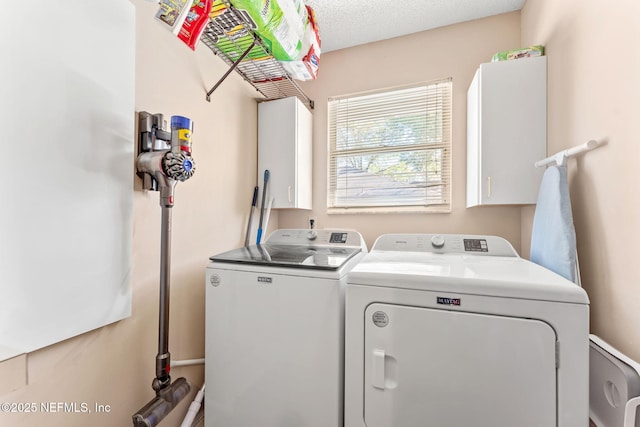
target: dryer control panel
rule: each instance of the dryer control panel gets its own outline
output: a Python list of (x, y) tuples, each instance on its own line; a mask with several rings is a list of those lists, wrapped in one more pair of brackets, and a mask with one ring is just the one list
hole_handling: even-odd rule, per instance
[(495, 236), (465, 235), (448, 234), (387, 234), (379, 237), (374, 244), (372, 251), (399, 251), (462, 254), (468, 254), (486, 256), (518, 257), (517, 253), (511, 244), (503, 238)]

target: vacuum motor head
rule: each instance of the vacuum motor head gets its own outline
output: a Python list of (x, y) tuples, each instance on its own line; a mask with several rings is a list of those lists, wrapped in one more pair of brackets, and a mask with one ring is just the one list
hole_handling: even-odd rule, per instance
[(181, 377), (176, 380), (172, 383), (164, 388), (158, 391), (156, 397), (135, 413), (132, 417), (134, 427), (153, 427), (158, 425), (189, 393), (191, 389), (191, 385), (186, 379)]

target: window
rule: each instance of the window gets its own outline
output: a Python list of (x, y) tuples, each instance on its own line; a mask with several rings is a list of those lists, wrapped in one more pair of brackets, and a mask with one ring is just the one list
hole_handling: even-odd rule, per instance
[(419, 208), (431, 211), (450, 211), (451, 115), (452, 79), (421, 84), (421, 85), (333, 98), (329, 98), (329, 141), (328, 206), (332, 212), (350, 208), (370, 210), (377, 208)]

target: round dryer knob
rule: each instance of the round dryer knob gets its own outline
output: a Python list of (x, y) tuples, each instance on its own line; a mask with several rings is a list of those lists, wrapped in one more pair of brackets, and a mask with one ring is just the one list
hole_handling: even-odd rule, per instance
[(307, 235), (307, 238), (310, 240), (315, 240), (317, 237), (317, 231), (315, 230), (310, 230)]
[(441, 248), (444, 246), (445, 242), (445, 240), (443, 236), (439, 235), (433, 235), (431, 239), (431, 243), (434, 248)]

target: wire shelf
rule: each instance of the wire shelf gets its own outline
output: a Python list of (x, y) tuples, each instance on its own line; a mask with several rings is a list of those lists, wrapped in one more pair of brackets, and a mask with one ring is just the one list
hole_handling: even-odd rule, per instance
[(315, 108), (314, 103), (272, 55), (262, 41), (253, 31), (252, 20), (241, 11), (232, 7), (227, 0), (223, 0), (215, 4), (209, 22), (200, 40), (231, 67), (214, 86), (207, 93), (207, 101), (213, 92), (232, 71), (236, 71), (248, 82), (267, 100), (296, 96), (311, 109)]

